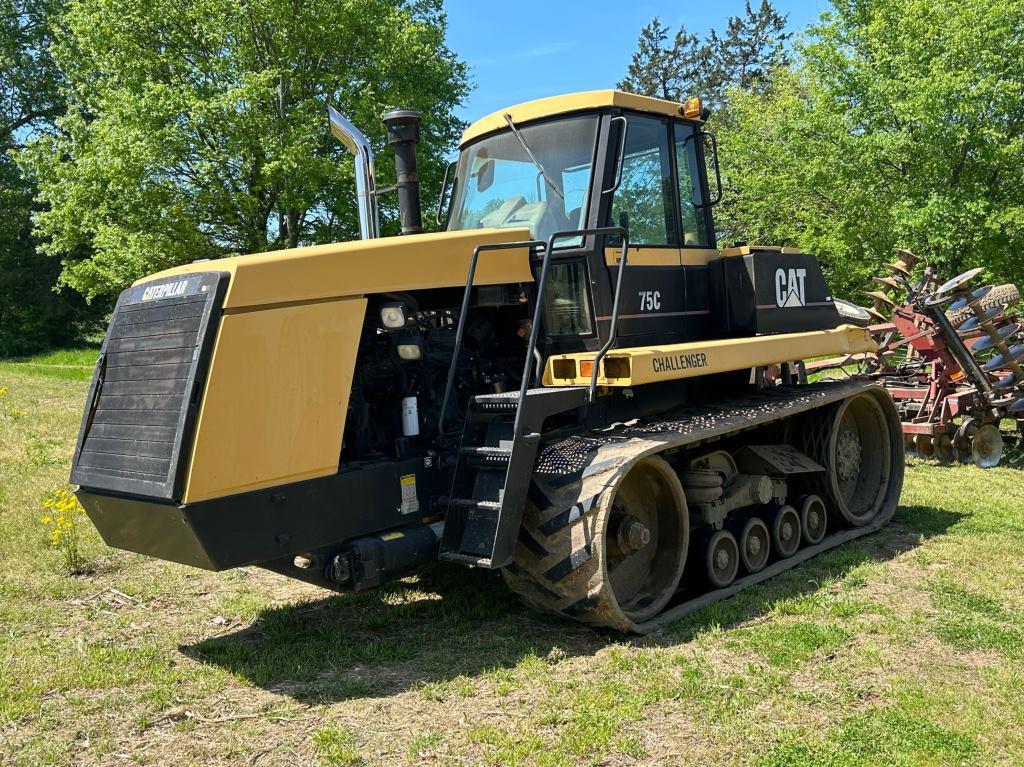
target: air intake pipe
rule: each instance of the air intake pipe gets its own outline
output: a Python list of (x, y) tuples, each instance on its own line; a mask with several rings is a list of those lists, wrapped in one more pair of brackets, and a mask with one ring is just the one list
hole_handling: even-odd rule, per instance
[(402, 235), (422, 233), (422, 221), (416, 157), (416, 145), (420, 140), (420, 115), (416, 110), (397, 109), (384, 114), (382, 118), (387, 130), (388, 142), (394, 149), (396, 168), (396, 188), (398, 194)]
[[(358, 212), (361, 239), (379, 238), (379, 224), (377, 207), (373, 152), (368, 139), (347, 119), (329, 105), (328, 112), (331, 132), (346, 148), (354, 157)], [(412, 169), (415, 173), (415, 161)]]

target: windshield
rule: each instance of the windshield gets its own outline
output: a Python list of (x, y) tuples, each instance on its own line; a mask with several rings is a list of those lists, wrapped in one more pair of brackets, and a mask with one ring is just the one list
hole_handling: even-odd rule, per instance
[[(450, 229), (460, 230), (493, 227), (508, 228), (525, 227), (530, 229), (532, 238), (545, 240), (554, 232), (581, 228), (586, 225), (588, 196), (599, 117), (591, 115), (564, 119), (519, 128), (522, 137), (547, 175), (548, 181), (513, 133), (506, 131), (477, 142), (463, 151), (460, 157)], [(564, 246), (572, 243), (566, 240), (559, 242)]]

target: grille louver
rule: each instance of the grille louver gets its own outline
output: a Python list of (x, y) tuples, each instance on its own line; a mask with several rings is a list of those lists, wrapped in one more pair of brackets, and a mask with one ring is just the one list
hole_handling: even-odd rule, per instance
[(169, 500), (179, 500), (188, 449), (228, 276), (222, 273), (201, 273), (140, 285), (124, 291), (117, 302), (92, 382), (72, 467), (71, 482), (89, 488)]

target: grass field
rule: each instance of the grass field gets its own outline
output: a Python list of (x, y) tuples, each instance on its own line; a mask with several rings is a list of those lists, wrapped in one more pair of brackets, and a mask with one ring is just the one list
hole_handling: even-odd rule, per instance
[(339, 597), (256, 569), (207, 573), (106, 548), (86, 520), (81, 546), (89, 564), (85, 575), (67, 576), (40, 520), (45, 492), (64, 486), (95, 348), (0, 364), (0, 506), (0, 765), (11, 765), (465, 765), (864, 765), (1024, 765), (1024, 472), (1008, 467), (987, 471), (917, 462), (910, 467), (901, 506), (891, 526), (646, 638), (630, 639), (588, 630), (520, 608), (493, 574), (441, 566), (373, 593)]

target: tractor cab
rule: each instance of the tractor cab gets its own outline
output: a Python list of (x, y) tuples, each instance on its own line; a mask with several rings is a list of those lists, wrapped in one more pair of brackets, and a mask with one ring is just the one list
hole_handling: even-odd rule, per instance
[(544, 333), (548, 353), (596, 350), (607, 340), (622, 248), (620, 235), (572, 235), (577, 230), (620, 227), (628, 236), (627, 267), (623, 277), (616, 338), (631, 345), (707, 337), (709, 316), (707, 262), (717, 256), (711, 208), (720, 195), (709, 190), (709, 175), (717, 180), (713, 136), (703, 131), (704, 110), (697, 99), (682, 104), (613, 91), (598, 91), (535, 101), (502, 110), (475, 123), (464, 133), (447, 219), (448, 230), (487, 228), (528, 228), (534, 240), (545, 241), (556, 233), (567, 233), (555, 240), (544, 299)]

